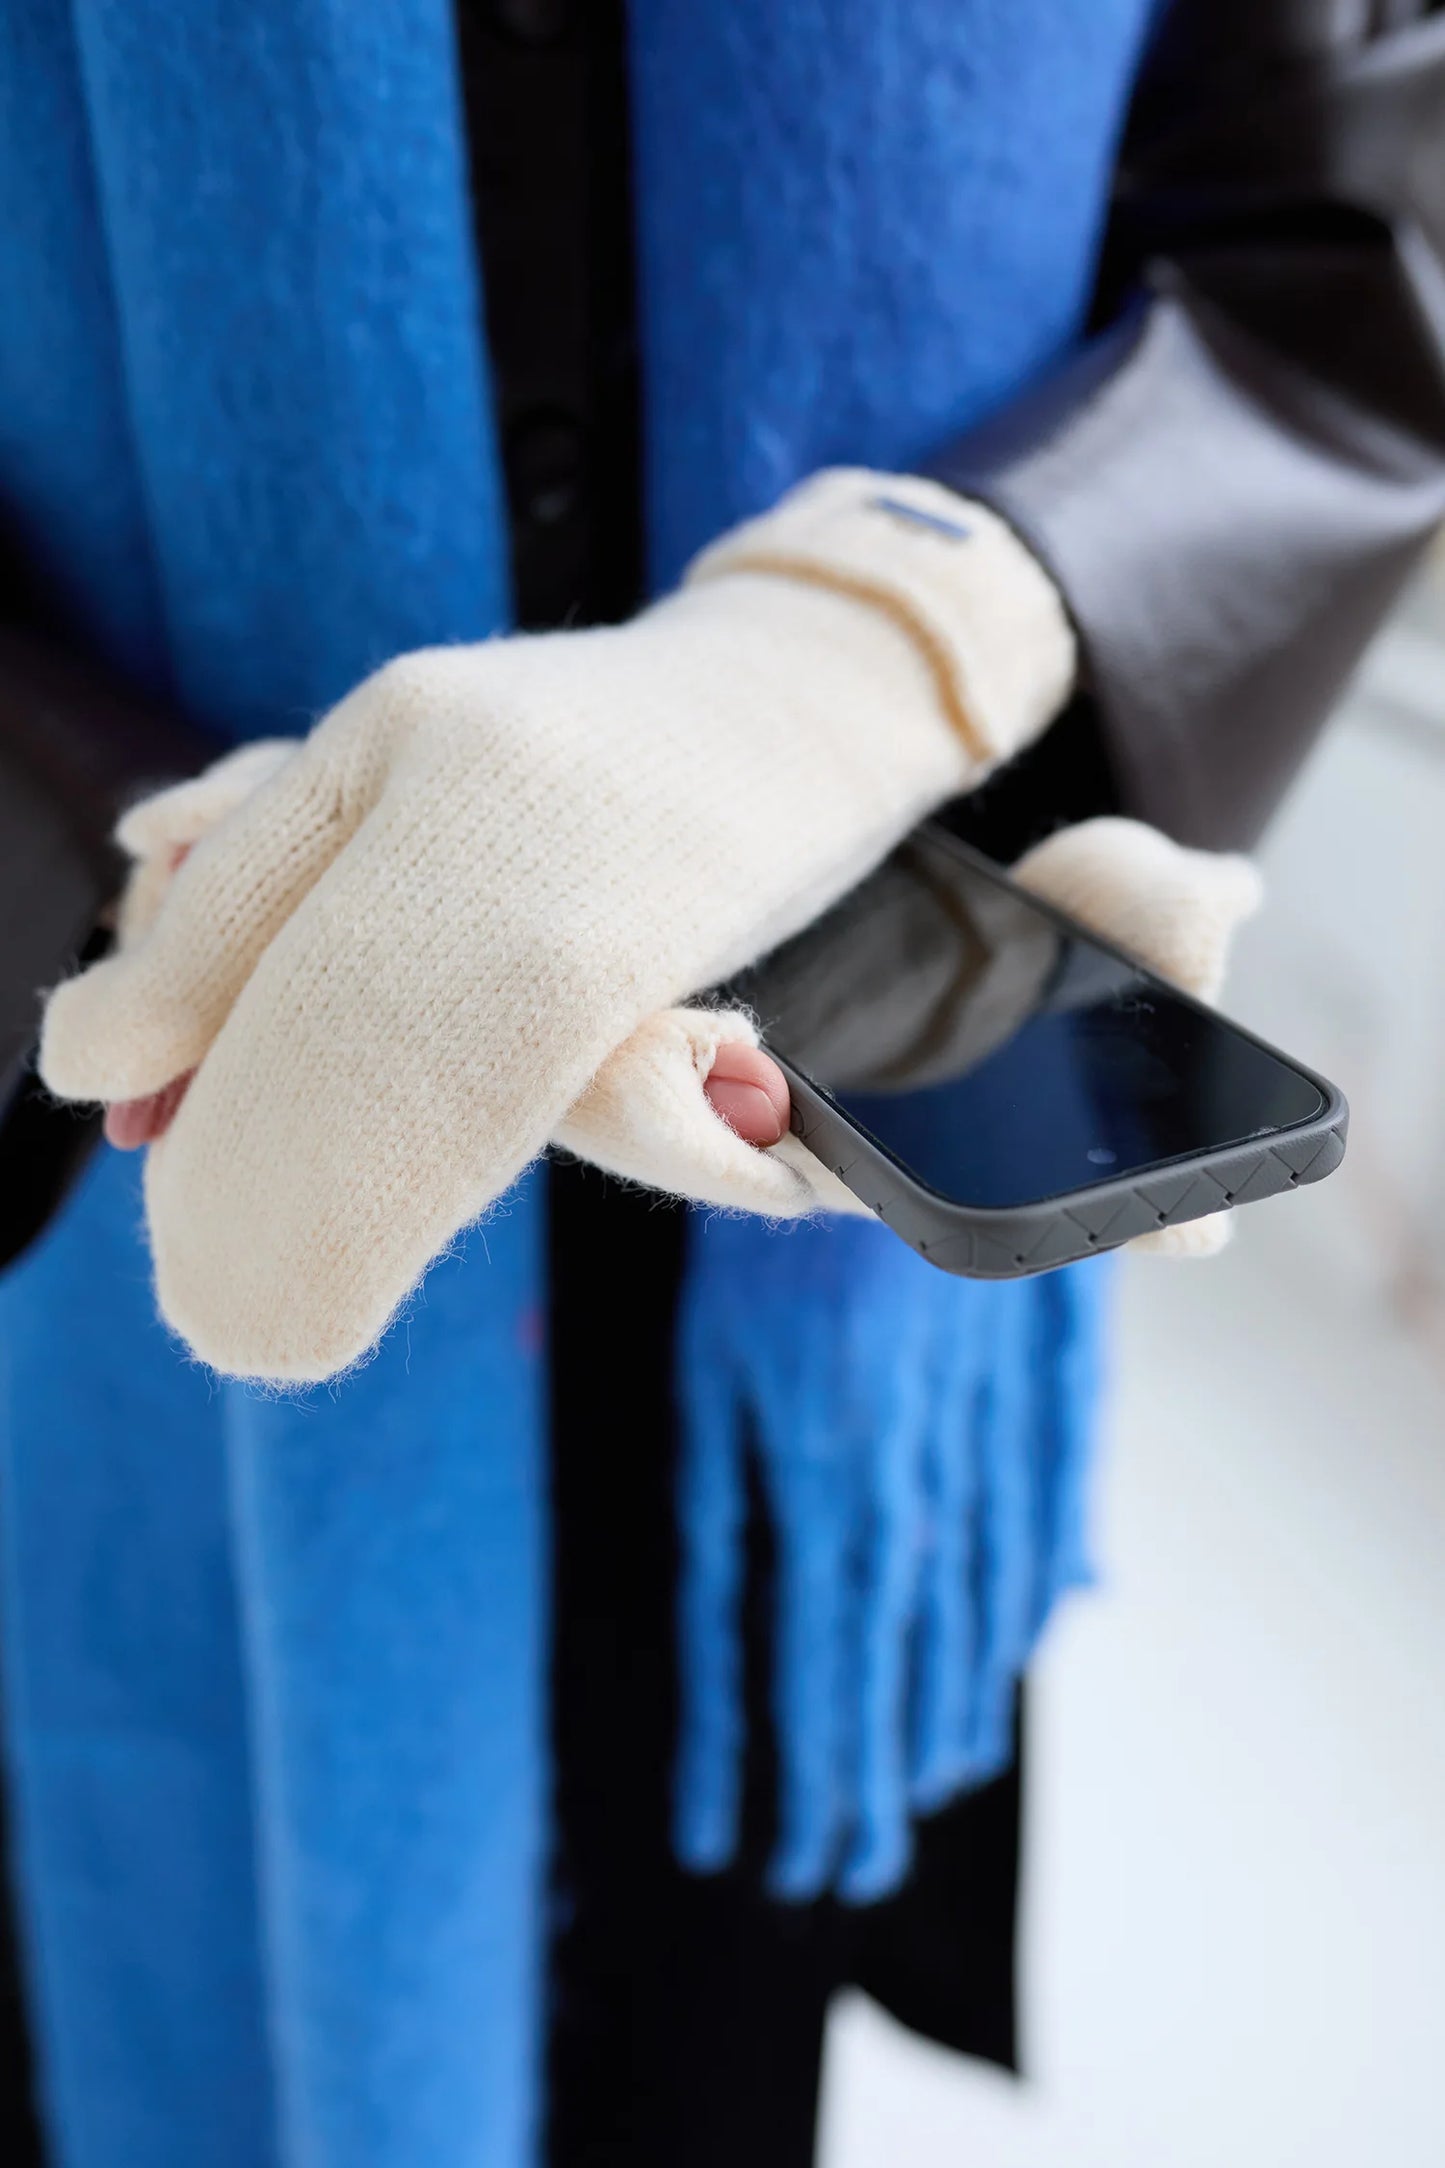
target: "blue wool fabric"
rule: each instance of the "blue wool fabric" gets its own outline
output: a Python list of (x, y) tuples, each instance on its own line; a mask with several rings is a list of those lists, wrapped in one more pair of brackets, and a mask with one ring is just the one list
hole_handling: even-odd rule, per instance
[[(1119, 126), (1154, 0), (735, 0), (690, 8), (674, 0), (631, 0), (633, 86), (652, 574), (665, 587), (703, 542), (819, 467), (839, 463), (903, 469), (1003, 402), (1076, 337), (1091, 279)], [(782, 1233), (744, 1222), (695, 1225), (681, 1387), (686, 1416), (683, 1719), (676, 1818), (681, 1855), (701, 1868), (728, 1857), (739, 1773), (734, 1595), (741, 1568), (741, 1457), (751, 1436), (761, 1453), (782, 1572), (775, 1706), (785, 1790), (775, 1886), (790, 1895), (880, 1896), (907, 1867), (910, 1812), (995, 1771), (1006, 1752), (1014, 1686), (1052, 1593), (1080, 1570), (1072, 1498), (1087, 1442), (1086, 1358), (1100, 1283), (1088, 1272), (997, 1290), (946, 1282), (879, 1228), (808, 1226)], [(916, 1674), (924, 1681), (922, 1735), (907, 1738)]]
[(684, 1710), (675, 1825), (680, 1856), (702, 1872), (726, 1864), (736, 1845), (743, 1740), (740, 1633), (746, 1452), (756, 1451), (778, 1557), (779, 1597), (774, 1702), (780, 1775), (779, 1836), (770, 1878), (780, 1898), (808, 1899), (827, 1887), (862, 1902), (893, 1889), (908, 1865), (911, 1819), (1002, 1769), (1010, 1751), (1014, 1686), (1058, 1595), (1088, 1579), (1083, 1501), (1093, 1423), (1099, 1316), (1110, 1273), (1096, 1267), (1023, 1285), (959, 1285), (867, 1222), (759, 1233), (741, 1218), (701, 1229), (684, 1298), (680, 1376), (685, 1418), (679, 1509)]
[[(524, 1185), (461, 1259), (441, 1265), (372, 1365), (334, 1391), (271, 1400), (208, 1380), (154, 1324), (134, 1167), (105, 1156), (51, 1238), (1, 1286), (5, 1698), (21, 1901), (48, 2125), (63, 2168), (252, 2168), (527, 2161), (536, 2129), (545, 1855), (545, 1447), (538, 1331), (540, 1189)], [(125, 8), (20, 0), (0, 20), (0, 492), (31, 560), (110, 653), (225, 735), (298, 729), (389, 652), (493, 631), (506, 617), (506, 563), (448, 11), (442, 0)]]
[[(369, 1366), (335, 1389), (273, 1398), (208, 1379), (154, 1322), (133, 1164), (104, 1154), (57, 1226), (0, 1288), (4, 1707), (20, 1900), (48, 2126), (63, 2168), (527, 2168), (536, 2158), (546, 1906), (546, 1528), (540, 1176), (530, 1177), (426, 1282)], [(381, 657), (414, 644), (483, 635), (506, 622), (506, 555), (449, 15), (442, 0), (219, 0), (204, 10), (17, 0), (0, 17), (0, 502), (58, 609), (137, 682), (174, 694), (221, 739), (302, 727)], [(828, 460), (905, 464), (1044, 368), (1077, 329), (1145, 0), (633, 0), (631, 37), (652, 568), (665, 585), (697, 543)], [(681, 1338), (684, 1711), (678, 1843), (700, 1869), (729, 1855), (740, 1753), (736, 1638), (743, 1453), (756, 1451), (781, 1542), (776, 1704), (782, 1778), (776, 1891), (875, 1897), (905, 1870), (911, 1819), (999, 1763), (1012, 1684), (1058, 1591), (1079, 1577), (1097, 1274), (992, 1290), (946, 1281), (873, 1227), (768, 1229), (697, 1220)]]

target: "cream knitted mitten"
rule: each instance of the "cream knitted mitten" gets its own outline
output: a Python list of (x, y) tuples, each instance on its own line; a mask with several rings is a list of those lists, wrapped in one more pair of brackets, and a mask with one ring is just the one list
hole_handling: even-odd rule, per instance
[(160, 1309), (203, 1359), (232, 1374), (299, 1380), (327, 1377), (365, 1352), (430, 1260), (513, 1180), (640, 1025), (784, 939), (859, 879), (919, 817), (1037, 735), (1071, 687), (1074, 645), (1058, 595), (1024, 547), (990, 514), (927, 482), (848, 472), (821, 476), (702, 556), (681, 591), (621, 629), (505, 640), (402, 657), (356, 689), (185, 858), (165, 894), (134, 906), (129, 944), (51, 997), (42, 1046), (42, 1075), (65, 1098), (135, 1099), (197, 1069), (174, 1124), (147, 1156), (146, 1195)]

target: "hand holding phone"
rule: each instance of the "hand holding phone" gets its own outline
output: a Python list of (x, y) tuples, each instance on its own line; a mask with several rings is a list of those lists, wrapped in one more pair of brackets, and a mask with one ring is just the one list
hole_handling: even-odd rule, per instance
[[(1309, 1142), (1309, 1116), (1247, 1173), (1221, 1178), (1221, 1133), (1245, 1117), (1197, 1120), (1180, 1153), (1161, 1132), (1125, 1161), (1136, 1173), (1195, 1166), (1204, 1181), (1152, 1190), (1142, 1220), (1139, 1197), (1110, 1199), (1121, 1148), (1098, 1137), (1061, 1163), (1084, 1106), (1115, 1122), (1147, 1110), (1151, 1070), (1155, 1124), (1197, 1102), (1203, 1047), (1257, 1043), (1154, 978), (1121, 950), (1148, 956), (1167, 978), (1213, 995), (1232, 924), (1250, 905), (1229, 883), (1252, 879), (1242, 862), (1200, 857), (1127, 820), (1100, 820), (1057, 833), (1007, 876), (930, 823), (830, 914), (747, 974), (732, 991), (764, 1018), (781, 1071), (761, 1051), (751, 1017), (690, 1008), (663, 1012), (603, 1069), (558, 1135), (598, 1163), (651, 1185), (782, 1216), (815, 1207), (875, 1210), (933, 1261), (953, 1270), (1036, 1270), (1056, 1261), (1060, 1239), (1077, 1255), (1146, 1234), (1155, 1245), (1203, 1247), (1201, 1222), (1261, 1193), (1321, 1178), (1343, 1153), (1344, 1101), (1326, 1084), (1299, 1105), (1327, 1107), (1321, 1150), (1305, 1166), (1281, 1161)], [(156, 867), (168, 873), (234, 767), (265, 754), (263, 746), (150, 804)], [(1161, 1070), (1144, 1018), (1190, 1015), (1198, 1046), (1178, 1042)], [(790, 1077), (795, 1134), (770, 1151), (783, 1105), (777, 1079)], [(740, 1120), (714, 1079), (727, 1074), (758, 1118)], [(950, 1194), (964, 1140), (973, 1154), (970, 1194)], [(1024, 1192), (1052, 1169), (1059, 1187), (1046, 1197)], [(126, 1142), (147, 1141), (165, 1122), (148, 1118)], [(1100, 1073), (1103, 1045), (1112, 1045), (1112, 1077)], [(1310, 1073), (1263, 1048), (1296, 1079)], [(1113, 937), (1092, 939), (1080, 919)]]
[[(1323, 1177), (1343, 1156), (1347, 1109), (1335, 1087), (1187, 995), (1019, 884), (936, 824), (927, 824), (835, 909), (728, 989), (758, 1016), (764, 1042), (790, 1078), (794, 1133), (846, 1187), (931, 1261), (950, 1271), (995, 1278), (1031, 1273)], [(1184, 957), (1198, 927), (1183, 910), (1171, 930), (1168, 887), (1139, 880), (1132, 891), (1156, 919), (1133, 929), (1139, 946)], [(1064, 896), (1090, 872), (1088, 830), (1039, 852), (1034, 877)], [(1109, 917), (1128, 935), (1126, 879)], [(1110, 857), (1094, 851), (1093, 887)]]

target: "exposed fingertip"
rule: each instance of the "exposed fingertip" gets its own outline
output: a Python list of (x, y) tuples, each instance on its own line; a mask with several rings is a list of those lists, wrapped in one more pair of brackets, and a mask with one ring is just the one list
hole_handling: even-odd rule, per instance
[(719, 1047), (709, 1073), (709, 1083), (733, 1083), (751, 1086), (764, 1094), (775, 1112), (781, 1136), (788, 1126), (791, 1110), (790, 1095), (786, 1077), (778, 1066), (762, 1048), (744, 1041), (728, 1040)]
[(764, 1147), (776, 1144), (785, 1132), (786, 1124), (769, 1092), (759, 1084), (726, 1077), (719, 1078), (715, 1071), (705, 1086), (705, 1093), (714, 1110), (745, 1142)]
[(103, 1128), (107, 1141), (120, 1150), (135, 1150), (156, 1141), (170, 1126), (189, 1086), (193, 1072), (187, 1072), (154, 1093), (113, 1103), (106, 1109)]

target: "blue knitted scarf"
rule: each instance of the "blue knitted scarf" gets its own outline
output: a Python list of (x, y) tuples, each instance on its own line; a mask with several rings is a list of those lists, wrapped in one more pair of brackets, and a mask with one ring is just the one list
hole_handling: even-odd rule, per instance
[[(370, 1366), (336, 1390), (269, 1399), (198, 1372), (154, 1322), (133, 1165), (106, 1153), (57, 1227), (0, 1290), (5, 1708), (17, 1875), (49, 2130), (65, 2168), (523, 2168), (535, 2158), (546, 1915), (546, 1519), (539, 1173), (430, 1275)], [(115, 663), (229, 737), (304, 726), (372, 665), (407, 645), (480, 636), (507, 622), (505, 547), (449, 17), (442, 0), (223, 0), (179, 10), (152, 0), (16, 0), (0, 14), (0, 504), (54, 600)], [(905, 464), (1010, 395), (1076, 334), (1145, 0), (633, 0), (632, 69), (653, 575), (665, 585), (695, 546), (821, 463)], [(1000, 1764), (1012, 1685), (1059, 1590), (1079, 1578), (1097, 1272), (997, 1290), (948, 1281), (871, 1226), (767, 1228), (726, 1218), (695, 1223), (681, 1330), (684, 1717), (677, 1791), (678, 1846), (700, 1870), (729, 1857), (741, 1754), (736, 1625), (745, 1451), (755, 1451), (778, 1539), (779, 1897), (886, 1892), (906, 1868), (911, 1819)]]

